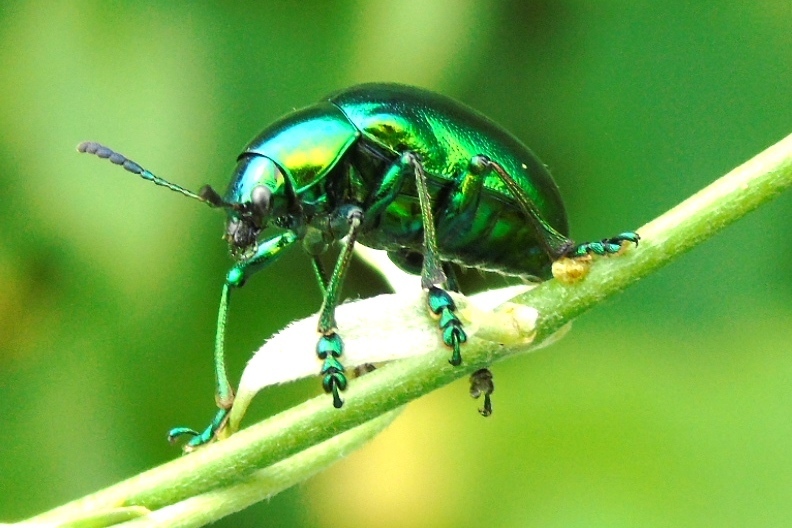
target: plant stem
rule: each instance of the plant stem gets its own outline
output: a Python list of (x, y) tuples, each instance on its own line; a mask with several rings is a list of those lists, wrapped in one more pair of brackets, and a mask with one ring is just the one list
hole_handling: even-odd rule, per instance
[[(324, 397), (316, 398), (242, 431), (223, 441), (38, 516), (29, 521), (57, 523), (101, 510), (111, 510), (121, 505), (138, 505), (155, 510), (252, 478), (255, 471), (268, 467), (384, 414), (493, 362), (524, 351), (525, 347), (497, 347), (473, 339), (464, 348), (464, 366), (454, 368), (447, 363), (447, 349), (414, 358), (392, 363), (349, 384), (345, 407), (335, 410)], [(540, 315), (536, 346), (574, 318), (641, 278), (663, 266), (792, 185), (792, 139), (790, 135), (663, 215), (638, 230), (642, 238), (638, 248), (617, 257), (596, 259), (586, 280), (570, 285), (551, 280), (521, 297), (521, 301), (538, 309)], [(208, 522), (225, 514), (217, 511), (201, 517), (200, 522)], [(297, 479), (306, 467), (295, 465), (292, 469)], [(322, 458), (321, 467), (330, 463)], [(395, 339), (399, 336), (382, 336)]]
[(594, 266), (586, 280), (569, 288), (557, 281), (550, 281), (521, 297), (520, 301), (534, 307), (544, 316), (539, 319), (540, 335), (551, 333), (601, 301), (660, 268), (690, 249), (703, 242), (763, 204), (770, 201), (792, 185), (792, 134), (739, 166), (662, 215), (637, 230), (642, 238), (638, 249), (618, 258), (609, 258), (607, 264)]
[(257, 470), (242, 481), (227, 487), (213, 490), (168, 506), (124, 524), (129, 527), (148, 526), (154, 524), (177, 528), (199, 527), (273, 496), (284, 490), (309, 478), (364, 444), (377, 435), (391, 423), (400, 412), (399, 408), (311, 447), (291, 457), (263, 469)]

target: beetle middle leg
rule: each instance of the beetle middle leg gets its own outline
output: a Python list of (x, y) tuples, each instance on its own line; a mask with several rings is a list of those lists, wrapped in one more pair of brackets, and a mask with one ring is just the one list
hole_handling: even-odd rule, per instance
[(324, 290), (324, 299), (319, 318), (317, 330), (321, 335), (317, 344), (316, 351), (317, 355), (323, 362), (321, 370), (323, 390), (332, 394), (334, 408), (340, 408), (344, 404), (339, 392), (346, 389), (348, 382), (343, 365), (340, 361), (343, 350), (343, 342), (337, 331), (335, 312), (342, 283), (351, 261), (352, 252), (364, 218), (362, 210), (357, 206), (349, 208), (345, 215), (348, 223), (348, 231), (346, 235), (346, 241), (339, 255), (332, 273), (326, 283)]
[[(443, 269), (443, 263), (440, 258), (431, 199), (428, 188), (426, 173), (418, 156), (410, 152), (402, 154), (400, 161), (403, 165), (411, 167), (414, 173), (421, 212), (424, 237), (423, 263), (421, 273), (421, 286), (428, 291), (428, 304), (431, 312), (439, 318), (439, 326), (442, 332), (443, 343), (452, 348), (452, 354), (449, 363), (455, 366), (461, 365), (462, 360), (460, 346), (467, 341), (467, 335), (460, 320), (456, 315), (456, 306), (452, 298), (440, 286), (447, 282), (448, 278)], [(454, 278), (452, 282), (457, 283)]]

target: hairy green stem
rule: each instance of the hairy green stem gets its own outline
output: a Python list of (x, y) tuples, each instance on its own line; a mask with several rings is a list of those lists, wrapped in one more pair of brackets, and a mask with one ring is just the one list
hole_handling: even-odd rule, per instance
[[(289, 467), (289, 457), (365, 423), (493, 362), (526, 351), (524, 347), (495, 347), (479, 341), (466, 344), (463, 366), (454, 368), (447, 363), (447, 349), (422, 356), (393, 363), (355, 381), (346, 392), (346, 406), (335, 410), (325, 397), (316, 398), (242, 431), (223, 441), (38, 516), (30, 521), (56, 523), (123, 506), (139, 505), (153, 511), (216, 490), (244, 484), (256, 471), (284, 460), (285, 471), (293, 471), (298, 479), (306, 465)], [(537, 345), (571, 320), (632, 283), (663, 266), (792, 185), (792, 139), (791, 135), (637, 231), (642, 235), (640, 247), (617, 257), (597, 259), (586, 279), (571, 286), (551, 280), (523, 296), (522, 301), (539, 310)], [(226, 514), (218, 510), (209, 515), (201, 514), (200, 522), (208, 522)], [(322, 460), (316, 464), (322, 467), (330, 462)]]
[(291, 457), (265, 468), (256, 471), (243, 480), (230, 486), (210, 491), (162, 508), (125, 524), (130, 527), (150, 526), (156, 524), (173, 528), (184, 528), (199, 527), (273, 496), (286, 489), (307, 479), (326, 468), (340, 458), (361, 446), (378, 434), (391, 423), (401, 411), (396, 410), (390, 412), (311, 447)]

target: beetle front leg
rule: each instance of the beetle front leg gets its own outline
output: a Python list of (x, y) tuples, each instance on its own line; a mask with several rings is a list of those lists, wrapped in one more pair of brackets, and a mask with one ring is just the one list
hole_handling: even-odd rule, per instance
[(225, 335), (229, 307), (230, 293), (232, 289), (242, 287), (251, 275), (275, 261), (283, 251), (297, 240), (297, 236), (291, 232), (286, 232), (263, 242), (259, 244), (253, 256), (234, 265), (227, 275), (222, 290), (216, 330), (214, 357), (216, 388), (216, 402), (219, 409), (208, 427), (201, 432), (185, 427), (177, 427), (170, 430), (167, 438), (172, 442), (182, 436), (191, 436), (190, 441), (186, 444), (184, 450), (188, 452), (215, 439), (227, 422), (228, 415), (234, 400), (234, 391), (228, 379), (224, 357)]
[(317, 356), (323, 361), (321, 370), (323, 390), (333, 395), (333, 406), (340, 409), (343, 405), (343, 400), (340, 396), (340, 392), (346, 389), (348, 382), (340, 357), (343, 353), (343, 342), (337, 331), (335, 312), (343, 280), (350, 264), (354, 245), (364, 218), (362, 209), (355, 206), (349, 208), (345, 215), (349, 226), (345, 243), (337, 260), (333, 271), (324, 289), (324, 298), (317, 329), (321, 335), (318, 341), (316, 349)]

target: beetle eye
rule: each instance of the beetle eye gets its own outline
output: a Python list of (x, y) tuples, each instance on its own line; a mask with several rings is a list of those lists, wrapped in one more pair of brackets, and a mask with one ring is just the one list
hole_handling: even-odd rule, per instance
[(272, 192), (267, 186), (259, 185), (254, 187), (251, 193), (251, 201), (254, 215), (260, 220), (264, 219), (269, 215)]

